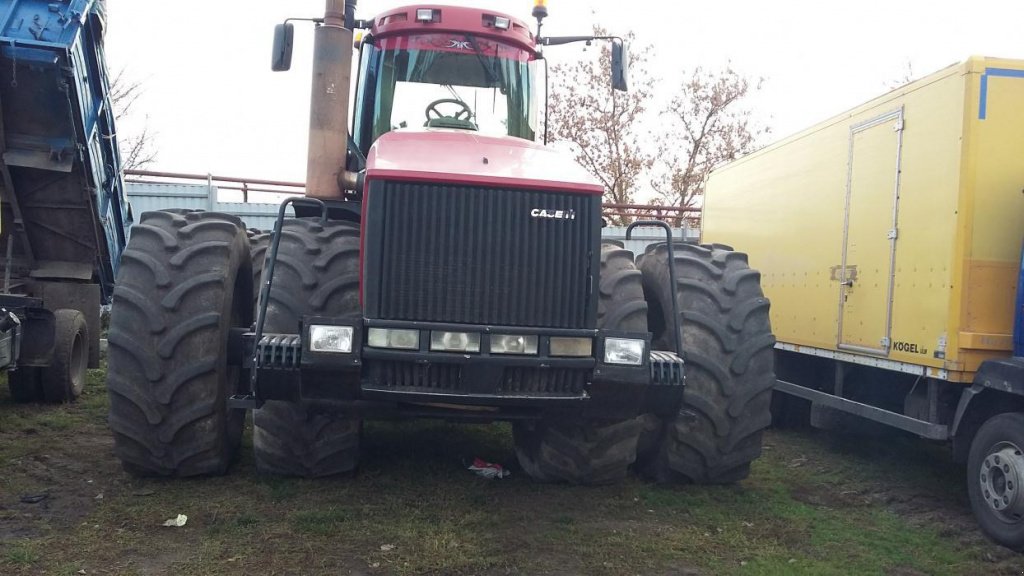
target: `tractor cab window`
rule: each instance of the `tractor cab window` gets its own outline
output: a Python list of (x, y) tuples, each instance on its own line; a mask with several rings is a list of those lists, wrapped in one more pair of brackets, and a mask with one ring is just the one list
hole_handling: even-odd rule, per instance
[(446, 128), (471, 131), (489, 135), (507, 135), (531, 140), (535, 139), (537, 118), (533, 81), (534, 65), (530, 51), (497, 41), (464, 34), (425, 34), (370, 40), (363, 45), (360, 68), (360, 80), (357, 88), (353, 135), (364, 154), (377, 138), (388, 131), (408, 127)]

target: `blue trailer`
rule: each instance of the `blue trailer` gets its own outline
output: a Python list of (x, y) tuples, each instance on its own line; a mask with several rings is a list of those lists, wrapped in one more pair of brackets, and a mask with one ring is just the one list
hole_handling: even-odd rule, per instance
[(0, 368), (6, 368), (12, 395), (16, 400), (70, 401), (81, 392), (86, 368), (99, 366), (100, 307), (112, 299), (114, 280), (132, 219), (125, 195), (103, 40), (107, 14), (103, 0), (0, 0), (0, 259)]

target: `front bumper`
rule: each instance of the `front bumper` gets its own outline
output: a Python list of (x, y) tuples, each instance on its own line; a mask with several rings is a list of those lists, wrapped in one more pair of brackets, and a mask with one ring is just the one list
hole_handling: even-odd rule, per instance
[[(641, 413), (674, 413), (681, 402), (683, 385), (682, 360), (670, 353), (650, 351), (650, 334), (595, 330), (575, 330), (388, 321), (354, 318), (306, 317), (301, 334), (266, 334), (257, 342), (253, 333), (243, 335), (243, 365), (255, 371), (254, 386), (247, 402), (235, 401), (236, 406), (254, 407), (266, 400), (285, 400), (345, 408), (370, 403), (422, 405), (571, 412), (597, 418), (627, 417)], [(311, 351), (308, 327), (312, 325), (344, 326), (353, 328), (351, 353)], [(625, 338), (644, 341), (644, 350), (640, 366), (604, 363), (604, 345), (606, 338)], [(419, 332), (418, 348), (403, 350), (368, 347), (366, 333), (373, 328), (412, 330)], [(443, 352), (430, 350), (430, 333), (436, 331), (453, 331), (480, 334), (479, 352)], [(537, 354), (517, 355), (491, 353), (490, 340), (496, 334), (537, 336)], [(551, 339), (556, 338), (593, 338), (592, 355), (584, 357), (556, 357), (551, 354)]]

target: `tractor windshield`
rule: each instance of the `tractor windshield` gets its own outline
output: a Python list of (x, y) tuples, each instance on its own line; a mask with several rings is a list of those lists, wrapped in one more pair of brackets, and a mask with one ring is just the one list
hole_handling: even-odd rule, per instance
[(533, 79), (532, 54), (527, 50), (500, 42), (471, 35), (444, 33), (369, 39), (363, 44), (354, 115), (353, 137), (364, 154), (379, 136), (393, 129), (420, 126), (469, 130), (491, 135), (507, 135), (531, 140), (535, 139), (537, 118)]

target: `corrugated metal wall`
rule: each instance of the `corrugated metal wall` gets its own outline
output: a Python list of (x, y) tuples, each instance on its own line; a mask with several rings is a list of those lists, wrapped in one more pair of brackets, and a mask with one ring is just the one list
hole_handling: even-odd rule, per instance
[(257, 203), (223, 202), (216, 201), (218, 190), (216, 186), (211, 186), (169, 183), (143, 183), (126, 181), (127, 194), (136, 218), (144, 212), (172, 208), (200, 209), (223, 212), (241, 217), (249, 228), (268, 230), (272, 228), (277, 215), (279, 204), (271, 203)]
[[(143, 212), (172, 208), (202, 209), (223, 212), (241, 217), (248, 227), (264, 230), (273, 228), (279, 205), (274, 203), (262, 203), (222, 202), (216, 201), (218, 191), (216, 186), (182, 184), (144, 183), (128, 181), (126, 185), (127, 194), (137, 221)], [(602, 230), (602, 237), (607, 240), (622, 241), (626, 248), (637, 254), (643, 253), (649, 244), (665, 241), (661, 229), (643, 228), (636, 230), (631, 240), (625, 241), (625, 227), (607, 227)], [(676, 238), (696, 241), (699, 237), (699, 230), (677, 228), (672, 231)]]

